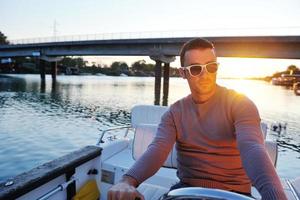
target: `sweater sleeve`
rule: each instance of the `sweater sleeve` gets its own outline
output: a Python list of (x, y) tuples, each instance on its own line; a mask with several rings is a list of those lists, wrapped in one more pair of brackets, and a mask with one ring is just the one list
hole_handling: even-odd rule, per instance
[(174, 123), (173, 117), (170, 108), (162, 117), (161, 121), (158, 127), (156, 135), (152, 142), (144, 153), (127, 172), (125, 175), (130, 176), (137, 180), (138, 184), (140, 184), (148, 178), (155, 174), (158, 170), (163, 164), (167, 157), (175, 142), (176, 138), (176, 129)]
[(233, 117), (237, 140), (237, 145), (240, 152), (242, 163), (247, 175), (251, 180), (252, 184), (257, 188), (261, 195), (263, 200), (273, 199), (274, 200), (283, 200), (287, 199), (284, 193), (284, 191), (279, 178), (265, 148), (264, 141), (260, 126), (260, 119), (258, 111), (256, 107), (253, 102), (244, 96), (238, 96), (235, 100), (232, 110)]

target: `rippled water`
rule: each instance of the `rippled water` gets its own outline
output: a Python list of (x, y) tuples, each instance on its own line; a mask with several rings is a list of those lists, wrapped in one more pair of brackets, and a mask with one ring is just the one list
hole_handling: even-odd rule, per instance
[[(59, 76), (56, 84), (52, 85), (51, 79), (47, 76), (46, 86), (41, 86), (39, 75), (16, 75), (11, 77), (0, 76), (0, 181), (30, 169), (45, 162), (87, 145), (96, 143), (99, 133), (98, 128), (102, 129), (113, 126), (126, 124), (130, 123), (130, 108), (136, 104), (154, 104), (154, 78), (88, 76)], [(300, 176), (300, 97), (295, 96), (292, 91), (260, 81), (232, 80), (218, 80), (219, 84), (246, 94), (255, 102), (260, 112), (262, 119), (269, 124), (276, 122), (288, 123), (286, 132), (281, 133), (269, 132), (268, 139), (277, 141), (279, 145), (279, 155), (277, 168), (280, 176), (290, 178)], [(177, 78), (170, 78), (170, 87), (169, 103), (172, 103), (190, 92), (184, 80)]]

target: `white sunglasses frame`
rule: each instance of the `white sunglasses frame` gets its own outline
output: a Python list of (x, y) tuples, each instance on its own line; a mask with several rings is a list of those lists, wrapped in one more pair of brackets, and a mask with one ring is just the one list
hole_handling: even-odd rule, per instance
[[(210, 74), (216, 73), (218, 71), (214, 72), (208, 72), (207, 67), (207, 65), (213, 64), (217, 64), (217, 71), (220, 64), (219, 62), (213, 61), (215, 62), (211, 62), (206, 64), (194, 64), (184, 67), (180, 67), (180, 68), (183, 72), (187, 70), (189, 72), (190, 76), (195, 77), (196, 77), (203, 74), (203, 70), (204, 68), (206, 72)], [(200, 66), (202, 67), (201, 72), (197, 75), (192, 75), (191, 71), (190, 70), (191, 66), (192, 67), (194, 66)]]

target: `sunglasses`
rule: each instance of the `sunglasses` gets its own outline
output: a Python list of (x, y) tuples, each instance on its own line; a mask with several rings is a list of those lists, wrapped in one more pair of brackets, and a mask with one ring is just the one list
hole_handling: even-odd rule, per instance
[(200, 65), (202, 64), (196, 64), (190, 65), (186, 67), (180, 67), (180, 69), (184, 71), (187, 70), (188, 70), (189, 74), (192, 76), (197, 76), (201, 74), (202, 74), (202, 73), (205, 68), (206, 72), (211, 73), (216, 73), (218, 69), (219, 63), (217, 62), (211, 62), (206, 64)]

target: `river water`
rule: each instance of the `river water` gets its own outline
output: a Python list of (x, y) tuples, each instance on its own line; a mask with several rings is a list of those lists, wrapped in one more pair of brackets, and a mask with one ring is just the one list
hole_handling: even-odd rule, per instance
[[(47, 76), (46, 85), (41, 87), (39, 75), (12, 75), (8, 76), (0, 76), (0, 182), (41, 164), (90, 144), (95, 144), (99, 136), (98, 128), (103, 129), (114, 126), (128, 124), (130, 120), (130, 109), (137, 104), (154, 104), (154, 77), (127, 77), (91, 76), (58, 76), (56, 84), (51, 84), (51, 78)], [(287, 123), (287, 129), (280, 134), (269, 130), (267, 139), (276, 141), (279, 146), (279, 154), (277, 166), (277, 170), (280, 176), (286, 178), (300, 177), (300, 97), (295, 96), (292, 91), (283, 87), (275, 86), (263, 81), (218, 79), (217, 83), (245, 94), (254, 101), (259, 110), (262, 120), (270, 125), (274, 123)], [(177, 78), (170, 78), (170, 84), (169, 105), (189, 93), (189, 88), (185, 80)]]

